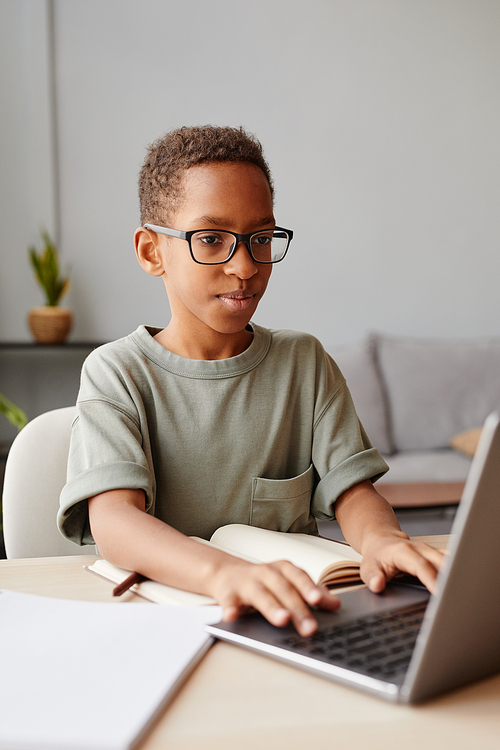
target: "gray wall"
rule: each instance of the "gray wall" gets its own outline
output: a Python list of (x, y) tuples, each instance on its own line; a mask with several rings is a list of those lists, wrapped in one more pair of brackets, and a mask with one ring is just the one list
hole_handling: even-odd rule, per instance
[(356, 339), (371, 329), (400, 334), (455, 337), (498, 334), (500, 251), (500, 95), (500, 3), (496, 0), (84, 0), (0, 0), (0, 85), (2, 128), (0, 147), (0, 340), (29, 340), (25, 320), (28, 309), (43, 302), (27, 263), (26, 245), (37, 240), (41, 224), (59, 237), (62, 259), (71, 271), (72, 289), (66, 300), (77, 318), (72, 340), (109, 339), (124, 335), (141, 323), (167, 325), (169, 314), (162, 283), (141, 272), (133, 253), (132, 236), (138, 221), (136, 179), (146, 144), (168, 129), (184, 124), (243, 124), (261, 138), (275, 174), (277, 222), (296, 231), (288, 260), (275, 268), (269, 290), (255, 318), (260, 324), (309, 330), (329, 345)]

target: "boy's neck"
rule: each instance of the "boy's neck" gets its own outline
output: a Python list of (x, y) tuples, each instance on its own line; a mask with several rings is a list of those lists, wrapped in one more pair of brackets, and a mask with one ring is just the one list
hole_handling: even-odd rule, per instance
[(192, 336), (192, 331), (187, 336), (171, 322), (167, 327), (154, 336), (155, 340), (172, 353), (188, 359), (199, 360), (218, 360), (227, 359), (239, 355), (248, 348), (253, 338), (253, 333), (249, 325), (243, 330), (233, 334), (223, 334), (216, 331), (205, 332), (202, 340)]

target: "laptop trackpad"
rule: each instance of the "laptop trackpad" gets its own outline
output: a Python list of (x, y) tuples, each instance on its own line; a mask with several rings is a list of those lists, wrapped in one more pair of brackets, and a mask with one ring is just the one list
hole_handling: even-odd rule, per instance
[(337, 621), (340, 625), (348, 620), (397, 608), (429, 601), (430, 593), (425, 589), (417, 586), (400, 583), (390, 583), (382, 593), (374, 594), (367, 587), (343, 593), (338, 595), (342, 605), (340, 609), (333, 613), (315, 610), (314, 615), (318, 621), (320, 627), (333, 625)]

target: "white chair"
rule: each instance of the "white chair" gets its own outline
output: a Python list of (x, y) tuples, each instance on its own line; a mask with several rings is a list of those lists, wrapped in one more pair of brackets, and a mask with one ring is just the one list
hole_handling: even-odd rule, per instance
[(8, 455), (5, 470), (3, 497), (3, 518), (5, 547), (7, 558), (20, 558), (90, 554), (95, 552), (95, 546), (80, 546), (64, 538), (57, 528), (56, 517), (59, 505), (59, 495), (66, 481), (66, 470), (72, 421), (75, 414), (75, 407), (66, 407), (47, 412), (35, 418), (24, 427), (14, 440)]

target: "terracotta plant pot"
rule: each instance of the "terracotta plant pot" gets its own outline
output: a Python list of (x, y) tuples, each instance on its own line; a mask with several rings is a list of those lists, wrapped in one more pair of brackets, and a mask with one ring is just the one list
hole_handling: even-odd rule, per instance
[(72, 326), (73, 318), (71, 310), (57, 306), (45, 306), (33, 308), (29, 313), (28, 318), (28, 324), (36, 342), (40, 344), (63, 344), (68, 335)]

